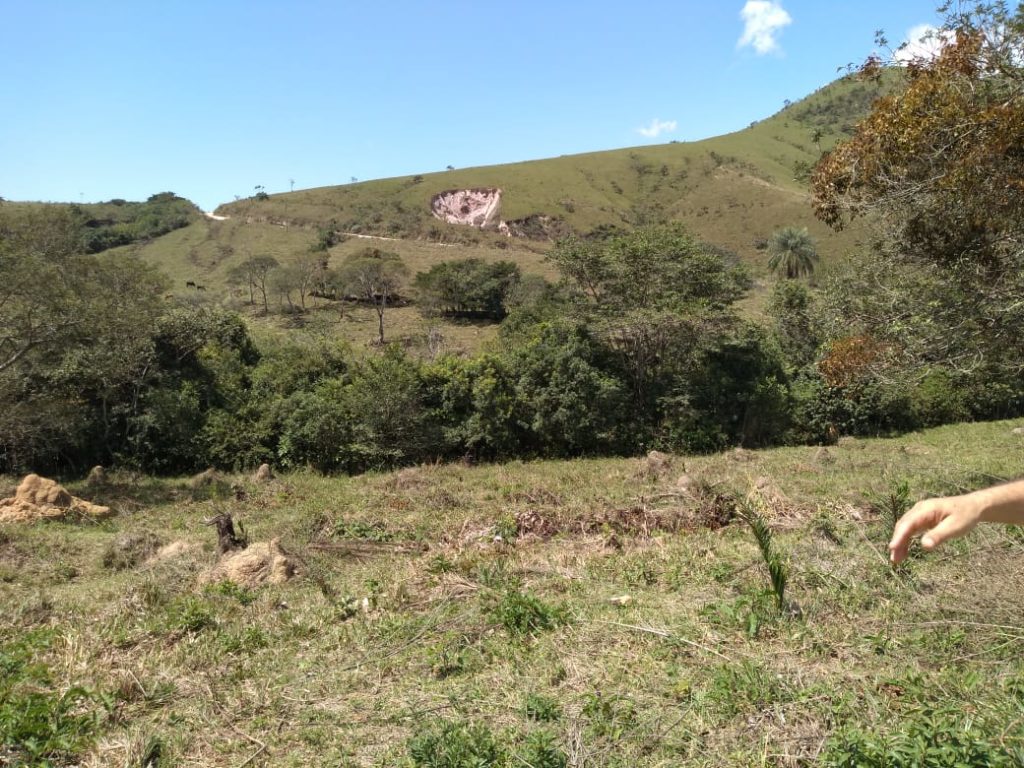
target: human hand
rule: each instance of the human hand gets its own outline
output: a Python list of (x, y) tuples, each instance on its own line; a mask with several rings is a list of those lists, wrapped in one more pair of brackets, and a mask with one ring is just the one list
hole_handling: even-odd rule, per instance
[(921, 540), (922, 547), (926, 550), (931, 550), (946, 540), (959, 537), (971, 531), (980, 520), (983, 506), (975, 493), (961, 496), (929, 499), (919, 502), (900, 518), (895, 527), (889, 546), (891, 562), (896, 565), (906, 558), (911, 538), (920, 533), (924, 533)]

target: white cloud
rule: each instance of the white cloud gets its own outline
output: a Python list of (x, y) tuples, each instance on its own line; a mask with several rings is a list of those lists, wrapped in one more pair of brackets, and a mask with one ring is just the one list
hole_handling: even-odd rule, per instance
[(904, 42), (895, 52), (894, 58), (897, 63), (906, 64), (913, 61), (928, 60), (936, 58), (944, 46), (954, 38), (951, 31), (941, 31), (933, 25), (921, 24), (910, 29)]
[(664, 133), (669, 133), (674, 132), (677, 128), (677, 121), (673, 120), (664, 121), (654, 118), (648, 126), (638, 128), (637, 132), (643, 136), (649, 138), (655, 138)]
[(759, 56), (780, 50), (777, 37), (781, 30), (792, 23), (792, 18), (777, 0), (747, 0), (740, 14), (745, 25), (743, 33), (737, 44), (739, 48), (751, 46)]

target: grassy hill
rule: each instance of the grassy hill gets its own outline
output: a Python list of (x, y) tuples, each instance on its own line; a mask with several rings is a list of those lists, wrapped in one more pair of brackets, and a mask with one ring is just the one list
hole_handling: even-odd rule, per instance
[[(99, 524), (57, 523), (0, 527), (0, 693), (0, 760), (18, 764), (28, 737), (65, 751), (54, 764), (239, 766), (246, 765), (471, 765), (441, 760), (443, 751), (492, 755), (493, 766), (745, 766), (1020, 765), (1024, 750), (1020, 615), (1024, 572), (1020, 532), (991, 525), (928, 556), (916, 550), (905, 568), (893, 572), (884, 558), (891, 511), (905, 483), (911, 497), (968, 490), (1020, 473), (1024, 444), (1009, 422), (951, 426), (890, 440), (847, 440), (825, 452), (811, 446), (673, 459), (669, 466), (620, 459), (479, 466), (429, 466), (347, 479), (293, 473), (263, 485), (246, 476), (229, 477), (239, 490), (220, 497), (181, 481), (114, 474), (105, 488), (71, 483), (72, 492), (112, 506), (119, 515)], [(257, 542), (276, 536), (301, 562), (299, 579), (258, 590), (196, 583), (215, 560), (213, 531), (203, 520), (229, 510)], [(786, 611), (775, 610), (761, 554), (748, 527), (727, 515), (730, 497), (747, 498), (767, 519), (789, 571)], [(176, 540), (193, 545), (174, 557), (146, 563), (151, 548)]]
[[(174, 293), (200, 300), (239, 300), (226, 281), (231, 268), (253, 255), (267, 254), (284, 263), (307, 251), (323, 228), (355, 234), (329, 250), (331, 266), (370, 244), (399, 253), (414, 275), (445, 259), (476, 257), (486, 260), (511, 259), (526, 273), (555, 276), (543, 259), (552, 237), (569, 229), (583, 233), (668, 218), (684, 222), (699, 237), (737, 253), (755, 275), (755, 289), (742, 304), (743, 311), (755, 316), (760, 313), (773, 278), (767, 274), (764, 241), (777, 227), (806, 225), (818, 240), (823, 272), (863, 235), (856, 226), (838, 234), (821, 225), (811, 214), (805, 173), (822, 153), (849, 132), (877, 95), (895, 86), (899, 74), (894, 72), (881, 83), (842, 78), (767, 119), (735, 133), (698, 142), (641, 147), (496, 166), (463, 169), (308, 190), (234, 202), (217, 208), (227, 221), (206, 219), (137, 247), (140, 254), (172, 276)], [(509, 238), (501, 234), (442, 222), (430, 214), (432, 196), (450, 189), (488, 187), (503, 189), (501, 217), (533, 236)], [(252, 318), (259, 333), (296, 333), (296, 323), (316, 333), (340, 334), (359, 347), (374, 338), (375, 318), (371, 310), (357, 308), (342, 320), (333, 309), (323, 306), (301, 318)], [(494, 325), (453, 323), (422, 318), (412, 305), (392, 311), (393, 337), (413, 344), (440, 328), (450, 349), (474, 349), (494, 335)], [(195, 282), (208, 289), (200, 293), (185, 284)]]
[(264, 200), (248, 199), (220, 206), (218, 213), (250, 221), (289, 222), (303, 227), (333, 224), (342, 231), (406, 238), (488, 242), (492, 238), (435, 220), (429, 210), (433, 196), (446, 190), (466, 188), (499, 188), (503, 191), (501, 217), (542, 238), (569, 229), (582, 233), (609, 226), (627, 227), (664, 218), (682, 221), (702, 238), (735, 251), (752, 264), (764, 265), (756, 245), (781, 225), (807, 225), (821, 240), (825, 260), (839, 256), (853, 238), (833, 235), (814, 219), (809, 208), (805, 173), (822, 153), (848, 132), (878, 94), (894, 85), (895, 73), (879, 85), (847, 76), (745, 130), (703, 141), (639, 147), (494, 166), (447, 171), (273, 195)]
[[(850, 131), (876, 96), (897, 85), (898, 72), (877, 84), (844, 77), (771, 117), (734, 133), (697, 142), (648, 146), (494, 166), (456, 170), (301, 191), (229, 203), (216, 209), (226, 220), (203, 217), (192, 206), (163, 230), (144, 228), (148, 203), (113, 202), (79, 207), (90, 223), (87, 234), (98, 242), (123, 243), (170, 276), (172, 293), (196, 301), (225, 302), (245, 311), (240, 291), (228, 283), (232, 268), (254, 255), (271, 255), (284, 264), (309, 251), (323, 229), (350, 234), (328, 252), (331, 267), (368, 244), (398, 253), (414, 275), (443, 260), (471, 257), (515, 261), (526, 274), (556, 276), (543, 257), (553, 238), (570, 230), (584, 234), (608, 227), (624, 228), (665, 219), (681, 221), (700, 238), (735, 252), (754, 274), (756, 287), (740, 306), (750, 316), (760, 315), (773, 278), (767, 273), (764, 243), (774, 230), (787, 225), (806, 226), (817, 239), (822, 261), (819, 271), (826, 272), (863, 234), (856, 226), (836, 234), (812, 217), (805, 174), (820, 155)], [(340, 318), (337, 309), (322, 303), (301, 317), (261, 316), (253, 310), (251, 323), (258, 334), (294, 334), (305, 327), (310, 333), (340, 335), (359, 347), (375, 339), (376, 318), (371, 309), (357, 307)], [(503, 190), (501, 217), (527, 236), (515, 237), (440, 221), (430, 214), (433, 196), (451, 189), (492, 187)], [(414, 305), (394, 308), (389, 323), (392, 338), (416, 345), (440, 329), (449, 350), (472, 350), (494, 336), (496, 326), (484, 323), (457, 323), (421, 317)], [(15, 211), (25, 204), (7, 204), (4, 208)]]
[[(101, 203), (68, 204), (71, 214), (79, 220), (82, 233), (82, 246), (85, 251), (92, 253), (142, 241), (150, 241), (165, 234), (187, 226), (201, 218), (201, 211), (190, 201), (168, 192), (153, 195), (144, 202), (131, 202), (121, 199), (117, 199)], [(37, 208), (46, 204), (34, 203), (4, 202), (0, 212), (0, 216), (14, 215)]]

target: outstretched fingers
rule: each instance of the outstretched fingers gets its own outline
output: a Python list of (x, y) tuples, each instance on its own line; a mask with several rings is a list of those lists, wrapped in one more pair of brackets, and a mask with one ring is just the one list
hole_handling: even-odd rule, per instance
[(935, 500), (927, 500), (918, 503), (900, 518), (895, 527), (889, 546), (891, 562), (897, 564), (906, 558), (911, 540), (916, 535), (925, 531), (935, 528), (943, 517), (942, 507), (937, 504)]
[(924, 549), (931, 550), (947, 540), (964, 535), (974, 528), (978, 521), (980, 513), (978, 504), (969, 496), (932, 499), (926, 500), (918, 503), (897, 522), (889, 545), (891, 562), (897, 564), (906, 558), (911, 540), (916, 535), (922, 533), (922, 545)]

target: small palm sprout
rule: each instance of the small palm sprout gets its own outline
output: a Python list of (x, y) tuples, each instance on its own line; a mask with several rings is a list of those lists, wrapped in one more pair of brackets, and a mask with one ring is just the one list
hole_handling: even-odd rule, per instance
[(788, 566), (784, 558), (775, 547), (771, 530), (763, 517), (750, 502), (739, 504), (738, 514), (750, 528), (759, 547), (768, 572), (770, 583), (776, 599), (778, 610), (784, 612), (787, 606), (785, 598), (785, 591), (788, 579)]
[(803, 275), (811, 275), (819, 258), (814, 241), (806, 228), (785, 227), (772, 234), (768, 246), (769, 259), (768, 266), (772, 271), (782, 273), (788, 278), (797, 278)]

